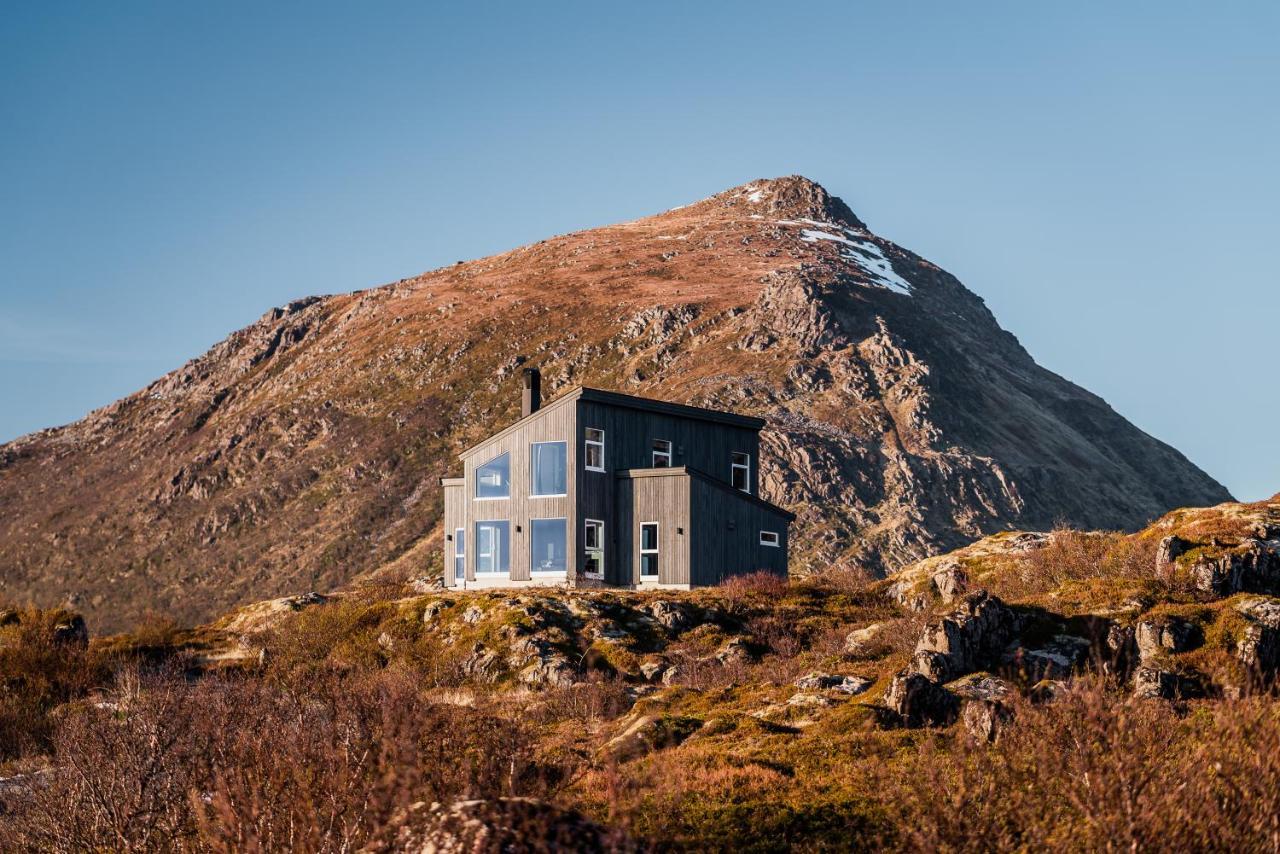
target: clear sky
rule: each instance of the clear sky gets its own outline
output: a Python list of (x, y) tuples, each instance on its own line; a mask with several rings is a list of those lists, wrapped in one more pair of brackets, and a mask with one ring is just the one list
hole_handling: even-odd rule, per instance
[(941, 264), (980, 295), (1041, 363), (1100, 394), (1139, 426), (1178, 447), (1244, 499), (1280, 491), (1280, 394), (1275, 386), (1280, 290), (1274, 257), (1280, 237), (1280, 3), (1248, 3), (584, 3), (30, 3), (0, 7), (0, 441), (72, 419), (135, 390), (291, 297), (359, 289), (552, 235), (656, 212), (759, 177), (804, 173), (843, 198), (875, 231)]

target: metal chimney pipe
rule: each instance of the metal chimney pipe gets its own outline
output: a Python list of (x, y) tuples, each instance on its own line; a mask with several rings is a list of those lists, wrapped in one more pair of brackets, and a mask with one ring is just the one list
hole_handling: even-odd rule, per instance
[(540, 372), (536, 367), (523, 368), (522, 377), (521, 417), (527, 417), (540, 409), (541, 403), (541, 391)]

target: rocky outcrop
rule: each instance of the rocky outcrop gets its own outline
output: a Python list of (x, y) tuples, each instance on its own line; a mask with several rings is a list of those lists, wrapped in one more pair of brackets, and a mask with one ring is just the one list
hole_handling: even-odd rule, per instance
[(1273, 677), (1280, 668), (1280, 599), (1250, 599), (1236, 605), (1236, 610), (1248, 620), (1242, 636), (1237, 643), (1237, 655), (1241, 663), (1257, 678)]
[(994, 742), (1014, 718), (1013, 702), (1016, 693), (1012, 685), (1002, 679), (986, 674), (974, 674), (949, 685), (949, 690), (960, 699), (961, 706), (960, 719), (968, 734), (979, 741)]
[(959, 708), (959, 702), (956, 696), (938, 683), (917, 672), (907, 670), (893, 677), (884, 695), (884, 704), (902, 724), (910, 727), (929, 726), (944, 726), (954, 722)]
[(833, 691), (851, 696), (863, 693), (870, 688), (874, 680), (858, 676), (840, 675), (816, 672), (811, 672), (797, 679), (794, 684), (798, 689), (806, 691)]
[(1019, 617), (999, 599), (981, 590), (966, 597), (955, 610), (929, 623), (925, 628), (917, 644), (910, 669), (935, 682), (946, 682), (987, 666), (1016, 638), (1020, 623)]
[(1280, 592), (1280, 540), (1267, 540), (1249, 539), (1223, 553), (1206, 555), (1195, 558), (1190, 564), (1189, 573), (1197, 588), (1204, 592), (1223, 597), (1239, 592)]

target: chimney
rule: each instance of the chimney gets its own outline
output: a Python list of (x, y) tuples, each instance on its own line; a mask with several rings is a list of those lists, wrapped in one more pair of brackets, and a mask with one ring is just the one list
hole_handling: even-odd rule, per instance
[(541, 405), (541, 393), (540, 372), (536, 367), (523, 368), (522, 378), (521, 415), (526, 417), (538, 411)]

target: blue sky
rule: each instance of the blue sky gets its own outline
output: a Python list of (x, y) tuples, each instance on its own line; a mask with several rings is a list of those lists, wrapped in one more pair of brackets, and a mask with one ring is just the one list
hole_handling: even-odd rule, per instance
[(1272, 3), (973, 3), (425, 4), (421, 3), (5, 3), (0, 19), (0, 440), (68, 421), (134, 390), (292, 297), (358, 289), (559, 233), (656, 212), (759, 177), (803, 173), (842, 197), (876, 231), (946, 267), (980, 295), (1041, 363), (1098, 393), (1139, 426), (1178, 447), (1244, 499), (1280, 491), (1280, 396), (1273, 385), (1280, 292), (1272, 256), (1279, 231), (1280, 5)]

